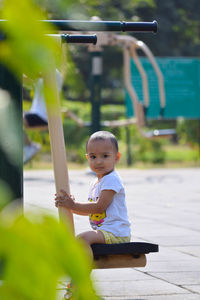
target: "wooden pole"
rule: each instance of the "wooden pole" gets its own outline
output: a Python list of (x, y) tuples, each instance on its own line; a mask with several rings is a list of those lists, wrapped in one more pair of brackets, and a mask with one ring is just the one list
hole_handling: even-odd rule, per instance
[[(50, 139), (52, 158), (54, 171), (54, 175), (56, 188), (56, 192), (59, 196), (61, 188), (65, 191), (70, 194), (69, 180), (68, 173), (66, 153), (65, 146), (63, 130), (61, 115), (60, 102), (59, 95), (57, 87), (56, 70), (55, 66), (51, 62), (49, 69), (44, 75), (44, 89), (48, 120), (48, 124)], [(72, 231), (74, 231), (73, 215), (71, 211), (63, 207), (59, 207), (59, 214), (60, 220), (66, 223), (71, 227)]]

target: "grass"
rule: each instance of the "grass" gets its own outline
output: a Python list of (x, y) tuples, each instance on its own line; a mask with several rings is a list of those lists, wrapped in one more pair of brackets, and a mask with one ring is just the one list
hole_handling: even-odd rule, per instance
[(176, 146), (171, 145), (165, 147), (167, 161), (178, 162), (190, 162), (194, 161), (198, 162), (198, 161), (200, 158), (199, 154), (200, 154), (198, 150), (191, 149), (190, 147), (186, 146), (180, 146), (182, 145)]

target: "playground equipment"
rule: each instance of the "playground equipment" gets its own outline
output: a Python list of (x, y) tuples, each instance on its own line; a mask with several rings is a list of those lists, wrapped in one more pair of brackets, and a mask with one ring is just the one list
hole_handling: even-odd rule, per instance
[[(88, 50), (92, 52), (98, 51), (102, 51), (102, 47), (107, 46), (115, 46), (119, 45), (123, 48), (124, 70), (124, 79), (125, 87), (128, 92), (134, 111), (134, 117), (125, 120), (115, 121), (106, 121), (104, 124), (102, 121), (102, 125), (113, 126), (125, 126), (131, 124), (137, 124), (139, 130), (141, 134), (147, 138), (158, 137), (164, 136), (167, 137), (171, 136), (175, 134), (175, 129), (155, 130), (146, 132), (142, 129), (146, 123), (146, 113), (149, 107), (149, 92), (148, 81), (146, 73), (138, 57), (136, 50), (141, 49), (148, 58), (157, 76), (158, 80), (159, 93), (160, 105), (160, 116), (162, 116), (162, 112), (164, 111), (166, 103), (165, 96), (164, 82), (162, 73), (152, 53), (147, 45), (133, 37), (129, 36), (112, 34), (110, 33), (100, 33), (102, 34), (97, 34), (98, 38), (98, 42), (96, 46), (90, 45)], [(143, 103), (139, 100), (138, 94), (134, 88), (134, 82), (131, 81), (130, 59), (131, 57), (134, 61), (141, 77), (142, 81)]]
[[(69, 180), (65, 147), (62, 123), (59, 97), (56, 80), (56, 69), (55, 62), (51, 61), (49, 64), (49, 68), (44, 74), (44, 90), (47, 110), (50, 139), (56, 189), (57, 194), (59, 195), (61, 188), (70, 194)], [(147, 243), (128, 243), (126, 244), (106, 245), (93, 245), (93, 251), (96, 262), (99, 258), (99, 267), (109, 268), (110, 267), (142, 267), (146, 264), (145, 254), (158, 251), (158, 246)], [(50, 22), (57, 26), (58, 30), (56, 31), (64, 31), (68, 30), (73, 31), (114, 31), (132, 31), (153, 32), (157, 32), (157, 21), (144, 23), (142, 22), (136, 23), (128, 22), (109, 22), (71, 21), (63, 21), (57, 20), (55, 21), (41, 21), (44, 22)], [(73, 216), (70, 210), (60, 207), (59, 210), (60, 219), (65, 223), (68, 219), (67, 225), (71, 226), (72, 232), (74, 227)], [(22, 161), (21, 164), (21, 173), (15, 181), (19, 186), (19, 190), (22, 186)], [(21, 118), (20, 122), (22, 123), (22, 98), (20, 93), (17, 99), (20, 99)], [(20, 92), (20, 85), (18, 85), (17, 91)], [(22, 197), (22, 189), (19, 194), (19, 197)], [(6, 38), (4, 35), (2, 38)], [(82, 42), (84, 41), (84, 36)]]
[[(64, 115), (69, 117), (75, 121), (79, 127), (90, 126), (92, 132), (98, 131), (102, 127), (118, 127), (127, 126), (133, 124), (137, 124), (140, 133), (147, 138), (170, 137), (176, 134), (175, 129), (157, 129), (145, 132), (144, 127), (146, 124), (146, 115), (149, 108), (150, 101), (149, 98), (149, 88), (147, 74), (143, 67), (137, 54), (138, 49), (142, 50), (147, 57), (153, 68), (158, 79), (158, 83), (160, 106), (160, 113), (159, 117), (162, 118), (166, 104), (165, 95), (164, 81), (162, 73), (150, 49), (142, 42), (131, 36), (118, 35), (111, 32), (98, 32), (97, 35), (91, 36), (84, 35), (84, 38), (79, 32), (79, 35), (69, 34), (56, 35), (50, 34), (50, 35), (59, 37), (61, 36), (62, 43), (89, 43), (88, 49), (91, 54), (91, 99), (92, 109), (91, 122), (86, 122), (82, 120), (72, 112), (66, 109), (63, 110)], [(131, 111), (133, 106), (134, 115), (123, 120), (108, 120), (102, 121), (100, 116), (101, 94), (101, 79), (103, 66), (102, 57), (103, 46), (122, 46), (124, 65), (124, 79), (125, 87), (129, 95), (131, 103)], [(61, 30), (70, 30), (69, 33), (73, 32), (72, 28), (77, 32), (80, 28), (89, 31), (89, 26), (93, 26), (97, 31), (101, 31), (102, 29), (111, 31), (128, 29), (129, 31), (133, 28), (137, 29), (133, 31), (138, 31), (140, 25), (143, 31), (147, 31), (148, 26), (153, 33), (157, 31), (156, 22), (149, 22), (144, 26), (142, 22), (136, 23), (117, 22), (89, 21), (82, 21), (78, 24), (77, 21), (63, 21), (57, 20), (55, 23)], [(134, 88), (134, 83), (131, 79), (131, 72), (130, 57), (134, 60), (142, 80), (142, 86), (143, 102)], [(55, 21), (50, 21), (53, 25)]]
[[(164, 82), (162, 73), (150, 49), (142, 42), (131, 36), (119, 35), (111, 33), (99, 32), (101, 33), (97, 33), (98, 40), (97, 44), (89, 45), (88, 49), (91, 54), (91, 97), (92, 111), (91, 122), (85, 122), (73, 113), (66, 109), (65, 109), (64, 113), (76, 122), (78, 126), (82, 127), (87, 126), (91, 126), (91, 132), (99, 131), (101, 127), (116, 127), (127, 126), (131, 124), (137, 124), (140, 133), (146, 138), (167, 137), (173, 136), (177, 132), (173, 129), (158, 129), (147, 131), (143, 129), (146, 124), (146, 116), (150, 105), (148, 80), (146, 72), (143, 67), (137, 54), (138, 49), (142, 50), (147, 57), (158, 79), (158, 83), (160, 107), (160, 112), (159, 117), (162, 118), (166, 106)], [(110, 120), (102, 121), (100, 116), (101, 96), (101, 81), (103, 65), (102, 58), (102, 52), (105, 46), (122, 46), (124, 65), (124, 79), (125, 87), (129, 95), (130, 102), (129, 105), (134, 112), (134, 116), (128, 117), (123, 120)], [(134, 87), (134, 81), (131, 80), (131, 57), (133, 59), (142, 81), (142, 88), (141, 86), (143, 97), (143, 102), (139, 97), (137, 92)]]
[[(56, 88), (55, 71), (55, 66), (51, 65), (48, 72), (44, 77), (44, 86), (46, 91), (50, 85), (54, 87), (53, 94), (50, 95), (46, 92), (48, 122), (54, 169), (54, 173), (57, 193), (59, 196), (61, 188), (70, 194), (68, 175), (67, 163), (64, 140), (61, 116), (61, 109), (60, 109), (58, 93)], [(134, 243), (129, 243), (125, 244), (116, 244), (111, 246), (102, 244), (100, 245), (93, 245), (93, 252), (98, 268), (123, 267), (141, 267), (145, 266), (146, 262), (145, 254), (158, 251), (158, 246), (147, 243), (138, 244)], [(58, 23), (62, 30), (66, 30), (66, 28), (72, 30), (71, 25), (76, 26), (75, 30), (79, 29), (84, 29), (93, 31), (98, 30), (113, 30), (114, 22), (90, 22), (92, 23), (84, 22), (74, 22), (64, 23), (64, 28), (62, 27), (64, 22), (60, 21)], [(71, 211), (65, 208), (61, 207), (59, 209), (59, 213), (61, 220), (65, 221), (66, 217), (70, 220), (72, 231), (73, 229), (73, 217)], [(142, 30), (148, 31), (156, 31), (156, 22), (148, 23), (148, 26), (141, 23)], [(125, 22), (121, 23), (117, 22), (116, 26), (122, 30), (134, 28), (133, 24), (125, 25)], [(51, 99), (52, 97), (55, 101), (52, 103)], [(137, 31), (139, 30), (138, 23), (137, 25)]]

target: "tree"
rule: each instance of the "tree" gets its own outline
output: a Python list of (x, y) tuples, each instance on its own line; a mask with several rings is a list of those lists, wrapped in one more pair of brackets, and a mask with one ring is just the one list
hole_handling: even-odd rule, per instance
[(186, 1), (178, 0), (169, 0), (167, 1), (155, 0), (155, 7), (145, 6), (137, 6), (136, 12), (140, 19), (143, 19), (147, 21), (154, 19), (158, 21), (159, 26), (157, 36), (156, 34), (156, 39), (152, 39), (149, 35), (143, 35), (139, 34), (135, 36), (141, 39), (148, 44), (153, 52), (155, 56), (193, 56), (198, 57), (200, 54), (200, 21), (199, 17), (200, 13), (200, 2), (197, 0)]

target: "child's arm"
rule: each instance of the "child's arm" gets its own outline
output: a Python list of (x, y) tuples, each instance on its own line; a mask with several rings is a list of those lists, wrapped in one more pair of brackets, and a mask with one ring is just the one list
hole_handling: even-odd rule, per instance
[(79, 212), (80, 211), (71, 210), (72, 212), (73, 213), (78, 215), (87, 216), (89, 215), (89, 213)]
[(76, 202), (73, 196), (67, 194), (65, 191), (61, 190), (61, 192), (63, 196), (57, 196), (55, 199), (55, 203), (56, 207), (61, 206), (67, 207), (67, 208), (71, 209), (74, 213), (83, 214), (85, 215), (99, 213), (103, 213), (112, 201), (113, 197), (116, 192), (112, 190), (103, 190), (100, 195), (98, 200), (95, 202), (82, 203)]

